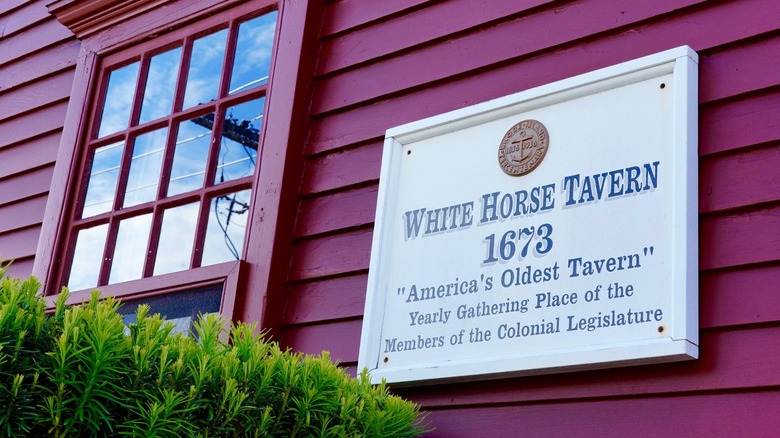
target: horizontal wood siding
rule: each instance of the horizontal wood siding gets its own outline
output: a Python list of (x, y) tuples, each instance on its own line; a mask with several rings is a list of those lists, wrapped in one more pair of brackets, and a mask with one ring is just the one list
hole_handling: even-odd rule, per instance
[(31, 273), (45, 207), (73, 80), (79, 45), (68, 30), (47, 13), (46, 0), (23, 1), (7, 0), (0, 7), (0, 260), (15, 260), (9, 272), (12, 276), (23, 277)]
[(605, 0), (496, 2), (487, 0), (373, 2), (365, 0), (335, 0), (328, 3), (324, 17), (305, 154), (305, 163), (282, 341), (289, 347), (315, 354), (326, 348), (353, 373), (357, 360), (384, 132), (389, 128), (677, 46), (689, 45), (700, 54), (700, 295), (701, 357), (698, 361), (608, 370), (398, 389), (400, 393), (424, 404), (437, 431), (430, 436), (513, 436), (521, 429), (528, 436), (608, 435), (741, 435), (748, 425), (753, 435), (773, 435), (779, 426), (774, 407), (780, 401), (778, 363), (780, 359), (780, 288), (780, 116), (780, 8), (775, 0), (741, 0), (733, 1), (669, 0), (646, 2)]
[[(560, 436), (594, 437), (707, 436), (745, 436), (745, 430), (750, 430), (750, 436), (773, 436), (780, 424), (775, 408), (780, 400), (780, 392), (751, 394), (720, 394), (683, 397), (651, 397), (640, 399), (597, 400), (574, 403), (565, 402), (536, 405), (502, 406), (490, 409), (472, 408), (433, 411), (427, 419), (438, 428), (425, 437), (471, 437), (492, 436), (509, 437), (520, 436), (537, 437)], [(560, 431), (569, 431), (573, 435), (559, 435)]]
[[(642, 2), (617, 0), (447, 0), (331, 0), (325, 4), (307, 130), (303, 170), (281, 339), (286, 346), (315, 355), (326, 349), (353, 374), (356, 369), (384, 134), (390, 127), (470, 105), (687, 43), (700, 54), (700, 299), (701, 359), (691, 362), (398, 389), (400, 394), (422, 403), (437, 430), (431, 436), (513, 436), (521, 429), (525, 435), (671, 435), (774, 435), (780, 425), (775, 408), (780, 402), (780, 342), (780, 171), (780, 7), (775, 0), (659, 0)], [(46, 0), (6, 0), (0, 3), (0, 259), (15, 259), (10, 274), (24, 277), (31, 272), (81, 43), (46, 12)]]

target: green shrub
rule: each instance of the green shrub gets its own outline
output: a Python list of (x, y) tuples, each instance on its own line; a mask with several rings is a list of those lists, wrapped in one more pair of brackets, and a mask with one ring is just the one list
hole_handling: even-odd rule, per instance
[[(172, 333), (172, 326), (157, 315), (149, 315), (148, 306), (138, 306), (136, 323), (126, 327), (117, 311), (120, 303), (112, 298), (101, 299), (95, 291), (90, 301), (78, 306), (65, 307), (66, 290), (59, 297), (54, 312), (47, 316), (44, 300), (36, 295), (40, 285), (34, 278), (23, 281), (7, 278), (0, 266), (0, 436), (147, 436), (151, 437), (288, 436), (402, 437), (422, 434), (419, 407), (388, 393), (386, 385), (371, 385), (365, 372), (353, 379), (332, 363), (326, 351), (319, 357), (292, 353), (256, 334), (255, 325), (230, 324), (219, 316), (205, 315), (196, 325), (197, 339)], [(224, 341), (229, 330), (230, 344)]]

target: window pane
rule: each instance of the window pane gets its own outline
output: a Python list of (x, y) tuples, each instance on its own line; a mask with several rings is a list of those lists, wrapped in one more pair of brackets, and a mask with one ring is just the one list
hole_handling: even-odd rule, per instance
[(111, 72), (103, 108), (98, 137), (102, 137), (128, 128), (133, 99), (135, 92), (139, 63), (134, 63)]
[(167, 127), (136, 137), (133, 148), (133, 152), (123, 206), (127, 207), (154, 200), (156, 196), (167, 132)]
[(227, 109), (221, 135), (221, 144), (217, 169), (214, 184), (253, 175), (256, 162), (260, 128), (264, 106), (264, 98), (260, 98)]
[(214, 118), (214, 112), (200, 117), (180, 122), (179, 126), (168, 191), (168, 197), (201, 188), (203, 184)]
[(277, 11), (244, 22), (239, 27), (236, 51), (229, 90), (230, 94), (238, 92), (263, 84), (268, 80), (277, 16)]
[(175, 325), (174, 332), (189, 335), (193, 321), (197, 320), (198, 316), (219, 312), (223, 293), (222, 283), (194, 289), (155, 296), (143, 299), (134, 300), (124, 303), (117, 312), (122, 315), (125, 324), (137, 323), (136, 312), (138, 305), (147, 304), (150, 308), (149, 314), (160, 314)]
[(183, 110), (200, 104), (209, 102), (217, 98), (226, 42), (227, 29), (194, 40), (184, 98)]
[(193, 203), (183, 206), (169, 209), (164, 212), (154, 271), (154, 275), (159, 275), (189, 269), (199, 209), (199, 203)]
[(93, 155), (91, 168), (82, 216), (83, 217), (89, 217), (112, 210), (121, 160), (124, 149), (124, 141), (104, 146), (96, 149)]
[(142, 277), (144, 263), (146, 258), (147, 242), (150, 230), (151, 220), (151, 213), (126, 219), (120, 222), (118, 231), (117, 238), (109, 280), (111, 284), (137, 279)]
[(241, 256), (249, 211), (250, 190), (243, 191), (213, 198), (211, 203), (203, 253), (202, 266), (210, 265), (227, 261), (238, 260)]
[(78, 232), (74, 254), (69, 279), (68, 287), (72, 290), (79, 290), (97, 287), (98, 279), (108, 227), (107, 223), (98, 226), (82, 230)]
[(181, 55), (181, 49), (180, 47), (155, 56), (150, 61), (149, 69), (140, 116), (139, 124), (154, 120), (169, 115), (171, 111)]

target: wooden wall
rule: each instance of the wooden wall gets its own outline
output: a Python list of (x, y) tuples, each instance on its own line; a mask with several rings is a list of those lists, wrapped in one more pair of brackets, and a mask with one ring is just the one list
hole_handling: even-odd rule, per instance
[[(327, 3), (322, 25), (308, 126), (301, 193), (282, 334), (283, 344), (313, 354), (326, 349), (354, 372), (357, 359), (384, 131), (388, 128), (685, 44), (700, 54), (700, 295), (701, 359), (691, 362), (402, 389), (397, 392), (423, 404), (437, 430), (430, 436), (599, 435), (774, 435), (779, 430), (780, 380), (780, 182), (780, 9), (776, 0), (583, 0), (565, 1), (535, 0), (332, 0)], [(31, 271), (80, 44), (46, 10), (47, 0), (3, 0), (0, 4), (0, 258), (15, 258), (12, 275), (25, 276)]]
[(42, 221), (72, 84), (80, 44), (66, 28), (49, 15), (46, 6), (47, 0), (3, 0), (0, 4), (0, 259), (15, 259), (9, 274), (18, 277), (28, 276), (31, 272)]
[(706, 1), (698, 0), (629, 0), (521, 1), (471, 0), (432, 1), (412, 0), (335, 0), (327, 4), (310, 113), (311, 118), (287, 306), (284, 317), (283, 342), (290, 347), (314, 354), (326, 349), (354, 371), (357, 359), (383, 137), (387, 128), (678, 46), (689, 45), (700, 54), (700, 293), (701, 359), (691, 362), (461, 384), (434, 385), (398, 391), (423, 404), (437, 430), (432, 436), (605, 435), (772, 435), (778, 430), (780, 391), (780, 195), (780, 6), (775, 0)]

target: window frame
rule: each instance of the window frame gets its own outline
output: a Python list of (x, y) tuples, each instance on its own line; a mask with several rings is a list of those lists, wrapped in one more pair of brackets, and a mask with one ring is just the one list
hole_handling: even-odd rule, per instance
[[(314, 68), (314, 60), (304, 54), (315, 47), (322, 7), (321, 2), (222, 0), (137, 0), (123, 3), (118, 9), (100, 11), (99, 6), (112, 4), (109, 0), (58, 0), (48, 5), (50, 11), (82, 40), (67, 112), (32, 274), (44, 281), (44, 294), (51, 305), (56, 298), (61, 268), (59, 263), (66, 239), (65, 234), (71, 232), (76, 202), (83, 189), (84, 148), (95, 111), (91, 106), (99, 92), (101, 61), (132, 46), (150, 46), (148, 51), (161, 49), (166, 44), (146, 43), (161, 34), (168, 39), (183, 39), (192, 23), (207, 21), (211, 29), (219, 23), (276, 9), (279, 15), (270, 69), (264, 116), (270, 123), (262, 123), (257, 163), (252, 183), (252, 197), (248, 227), (244, 238), (243, 259), (100, 287), (104, 294), (126, 299), (142, 298), (211, 284), (224, 283), (221, 315), (241, 320), (259, 322), (260, 326), (274, 331), (279, 328), (286, 275), (292, 243), (292, 224), (297, 208), (297, 188), (302, 168), (303, 129), (293, 130), (293, 126), (306, 121), (306, 107), (295, 102), (305, 102)], [(68, 302), (77, 303), (87, 298), (90, 290), (73, 292)]]
[[(175, 48), (191, 48), (191, 43), (202, 36), (230, 29), (234, 42), (240, 23), (277, 10), (274, 5), (240, 16), (241, 21), (219, 14), (200, 20), (177, 31), (158, 36), (149, 42), (131, 46), (100, 57), (93, 80), (94, 90), (87, 108), (92, 110), (85, 125), (74, 167), (75, 179), (66, 217), (68, 221), (63, 229), (61, 259), (51, 277), (67, 284), (78, 232), (95, 226), (108, 225), (101, 265), (107, 266), (113, 263), (117, 246), (118, 224), (126, 219), (150, 215), (150, 229), (147, 235), (148, 251), (142, 270), (142, 278), (150, 278), (156, 267), (158, 248), (164, 211), (197, 202), (200, 217), (196, 240), (201, 246), (195, 245), (191, 261), (196, 267), (201, 265), (209, 204), (216, 197), (252, 188), (253, 176), (247, 176), (215, 184), (211, 182), (217, 169), (213, 160), (205, 167), (204, 184), (199, 188), (130, 206), (113, 206), (106, 211), (84, 217), (82, 213), (90, 176), (89, 171), (94, 150), (120, 142), (124, 152), (117, 181), (118, 191), (111, 204), (121, 204), (131, 163), (129, 159), (132, 143), (143, 135), (166, 129), (166, 142), (161, 157), (161, 173), (156, 191), (165, 192), (169, 182), (168, 178), (177, 138), (176, 133), (184, 122), (206, 114), (218, 114), (211, 130), (214, 137), (219, 137), (226, 109), (259, 99), (265, 99), (268, 93), (269, 82), (231, 95), (227, 91), (234, 45), (226, 47), (225, 59), (221, 71), (221, 91), (215, 100), (187, 108), (173, 110), (170, 114), (142, 123), (136, 123), (141, 109), (149, 59)], [(101, 136), (98, 134), (107, 97), (106, 93), (111, 73), (126, 66), (145, 60), (148, 61), (139, 65), (139, 74), (135, 85), (133, 122), (124, 129)], [(187, 84), (185, 79), (179, 77), (176, 84), (179, 108)], [(108, 284), (110, 269), (102, 269), (97, 287), (102, 289)], [(209, 149), (214, 155), (220, 152), (222, 142), (212, 143)], [(188, 60), (187, 50), (182, 50), (184, 62)], [(186, 68), (176, 72), (186, 75)], [(258, 137), (258, 149), (263, 139)]]

